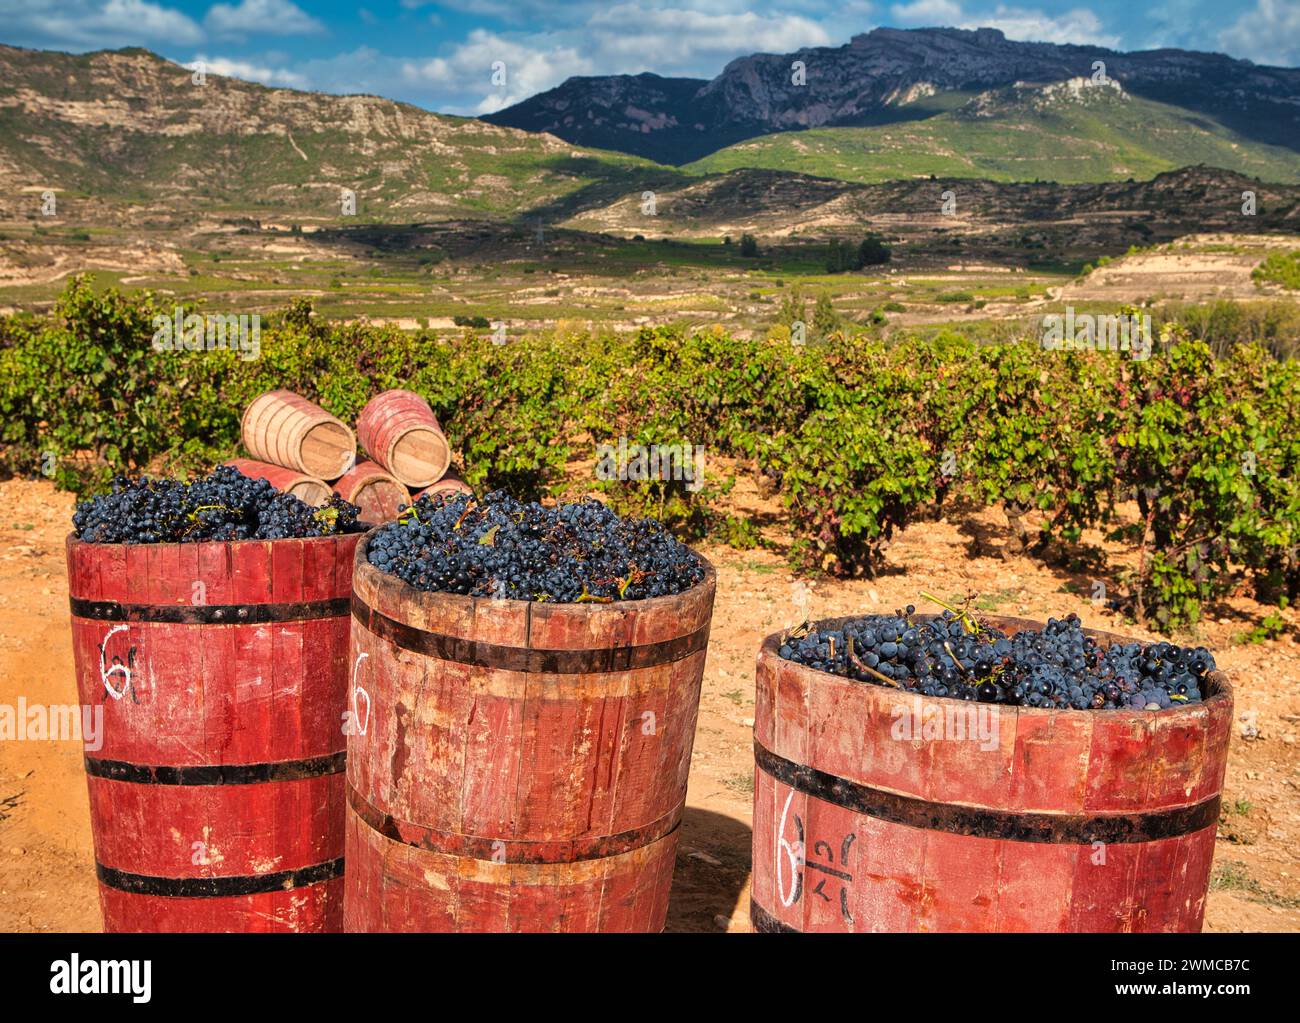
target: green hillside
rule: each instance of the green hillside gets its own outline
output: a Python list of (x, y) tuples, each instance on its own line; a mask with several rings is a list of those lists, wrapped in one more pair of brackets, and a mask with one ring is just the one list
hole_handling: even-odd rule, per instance
[(663, 180), (665, 170), (642, 158), (578, 147), (548, 135), (495, 126), (475, 119), (447, 116), (373, 96), (340, 96), (273, 88), (215, 75), (196, 85), (189, 70), (138, 49), (73, 55), (0, 46), (0, 174), (18, 190), (49, 187), (104, 203), (140, 203), (170, 210), (197, 209), (331, 219), (339, 215), (341, 189), (354, 191), (360, 220), (402, 222), (463, 217), (532, 217), (535, 211), (582, 201), (587, 194), (624, 194)]
[(685, 170), (702, 174), (745, 168), (781, 169), (863, 183), (876, 183), (917, 176), (986, 178), (997, 181), (1051, 180), (1066, 183), (1092, 183), (1133, 178), (1144, 181), (1163, 171), (1201, 163), (1280, 183), (1300, 183), (1300, 156), (1290, 150), (1247, 140), (1211, 120), (1179, 108), (1123, 94), (1114, 89), (1085, 89), (1073, 97), (1064, 87), (1016, 87), (977, 97), (959, 108), (924, 120), (869, 127), (831, 128), (775, 134), (733, 145), (686, 166)]

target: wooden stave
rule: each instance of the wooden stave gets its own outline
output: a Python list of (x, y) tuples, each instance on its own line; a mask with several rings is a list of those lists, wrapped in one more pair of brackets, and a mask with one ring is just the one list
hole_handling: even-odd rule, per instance
[(265, 479), (278, 491), (291, 494), (318, 508), (327, 502), (331, 493), (331, 486), (322, 479), (283, 466), (251, 459), (233, 459), (224, 463), (253, 479)]
[[(377, 523), (389, 521), (397, 517), (400, 505), (410, 504), (409, 493), (404, 485), (375, 462), (363, 461), (334, 483), (334, 490), (345, 499), (363, 508), (361, 517), (364, 521)], [(385, 498), (367, 498), (364, 492), (375, 487), (384, 487), (389, 492)]]
[(414, 493), (412, 497), (413, 502), (424, 496), (446, 495), (450, 497), (461, 493), (473, 496), (474, 491), (454, 469), (448, 469), (438, 481)]

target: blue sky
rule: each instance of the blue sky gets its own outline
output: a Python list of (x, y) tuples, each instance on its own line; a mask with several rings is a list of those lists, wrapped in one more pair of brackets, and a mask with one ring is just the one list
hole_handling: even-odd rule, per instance
[[(642, 72), (710, 78), (734, 57), (753, 52), (786, 52), (805, 46), (844, 44), (852, 35), (877, 26), (998, 26), (1011, 38), (1097, 44), (1128, 50), (1173, 46), (1221, 52), (1267, 64), (1300, 65), (1300, 0), (1163, 0), (1145, 7), (1127, 0), (988, 2), (984, 0), (908, 0), (898, 3), (857, 0), (639, 0), (364, 0), (363, 4), (279, 0), (0, 0), (0, 43), (75, 51), (141, 45), (183, 64), (203, 59), (210, 71), (277, 85), (337, 92), (370, 92), (450, 113), (481, 114), (508, 105), (574, 75)], [(495, 61), (506, 64), (506, 87), (491, 82)]]

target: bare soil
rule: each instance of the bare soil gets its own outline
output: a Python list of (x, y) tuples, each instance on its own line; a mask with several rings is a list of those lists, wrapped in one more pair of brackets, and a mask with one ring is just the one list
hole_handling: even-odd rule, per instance
[(1226, 299), (1249, 300), (1268, 296), (1251, 277), (1252, 272), (1272, 250), (1284, 250), (1292, 240), (1280, 236), (1219, 234), (1185, 235), (1175, 243), (1121, 257), (1064, 286), (1057, 297), (1064, 302), (1110, 301), (1115, 302), (1142, 302), (1154, 298), (1202, 302)]
[[(890, 571), (873, 580), (814, 582), (808, 595), (775, 553), (706, 548), (719, 573), (718, 596), (668, 923), (669, 931), (746, 931), (751, 837), (753, 669), (757, 648), (765, 634), (797, 624), (803, 618), (889, 610), (914, 602), (922, 589), (943, 597), (978, 592), (981, 610), (1035, 618), (1077, 612), (1088, 625), (1143, 637), (1151, 635), (1094, 606), (1076, 576), (1025, 557), (1002, 555), (998, 541), (1005, 524), (994, 511), (962, 520), (921, 523), (901, 533), (889, 551)], [(1237, 707), (1206, 927), (1210, 931), (1300, 931), (1300, 868), (1295, 850), (1300, 832), (1300, 646), (1292, 637), (1255, 644), (1233, 643), (1260, 609), (1237, 597), (1200, 628), (1199, 641), (1211, 646), (1235, 683)], [(75, 931), (100, 929), (81, 749), (76, 742), (0, 741), (0, 931)], [(8, 651), (0, 677), (0, 703), (14, 706), (21, 695), (31, 704), (76, 703), (63, 552), (73, 498), (44, 481), (0, 482), (0, 647)]]

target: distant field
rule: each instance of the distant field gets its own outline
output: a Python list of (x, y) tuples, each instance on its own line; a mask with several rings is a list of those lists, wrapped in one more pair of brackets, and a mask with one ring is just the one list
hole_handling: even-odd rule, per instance
[(1112, 312), (1118, 304), (1268, 298), (1274, 290), (1252, 280), (1252, 271), (1286, 253), (1286, 239), (1257, 236), (1204, 235), (1121, 254), (1090, 270), (1094, 257), (999, 252), (987, 243), (976, 260), (940, 243), (903, 242), (887, 264), (841, 273), (827, 273), (825, 244), (813, 241), (763, 242), (756, 257), (741, 256), (738, 241), (629, 239), (549, 229), (541, 241), (528, 229), (504, 227), (446, 228), (376, 226), (301, 234), (284, 230), (193, 233), (180, 247), (110, 228), (49, 227), (35, 234), (28, 225), (4, 224), (0, 226), (0, 308), (47, 308), (73, 272), (88, 272), (97, 286), (147, 290), (217, 310), (270, 312), (298, 297), (309, 297), (318, 314), (329, 318), (387, 320), (400, 327), (461, 331), (469, 321), (504, 322), (510, 332), (546, 329), (564, 321), (600, 329), (628, 330), (647, 325), (718, 325), (740, 335), (764, 334), (790, 319), (798, 295), (810, 320), (817, 299), (825, 295), (844, 326), (870, 329), (958, 326), (994, 337), (1067, 305)]

